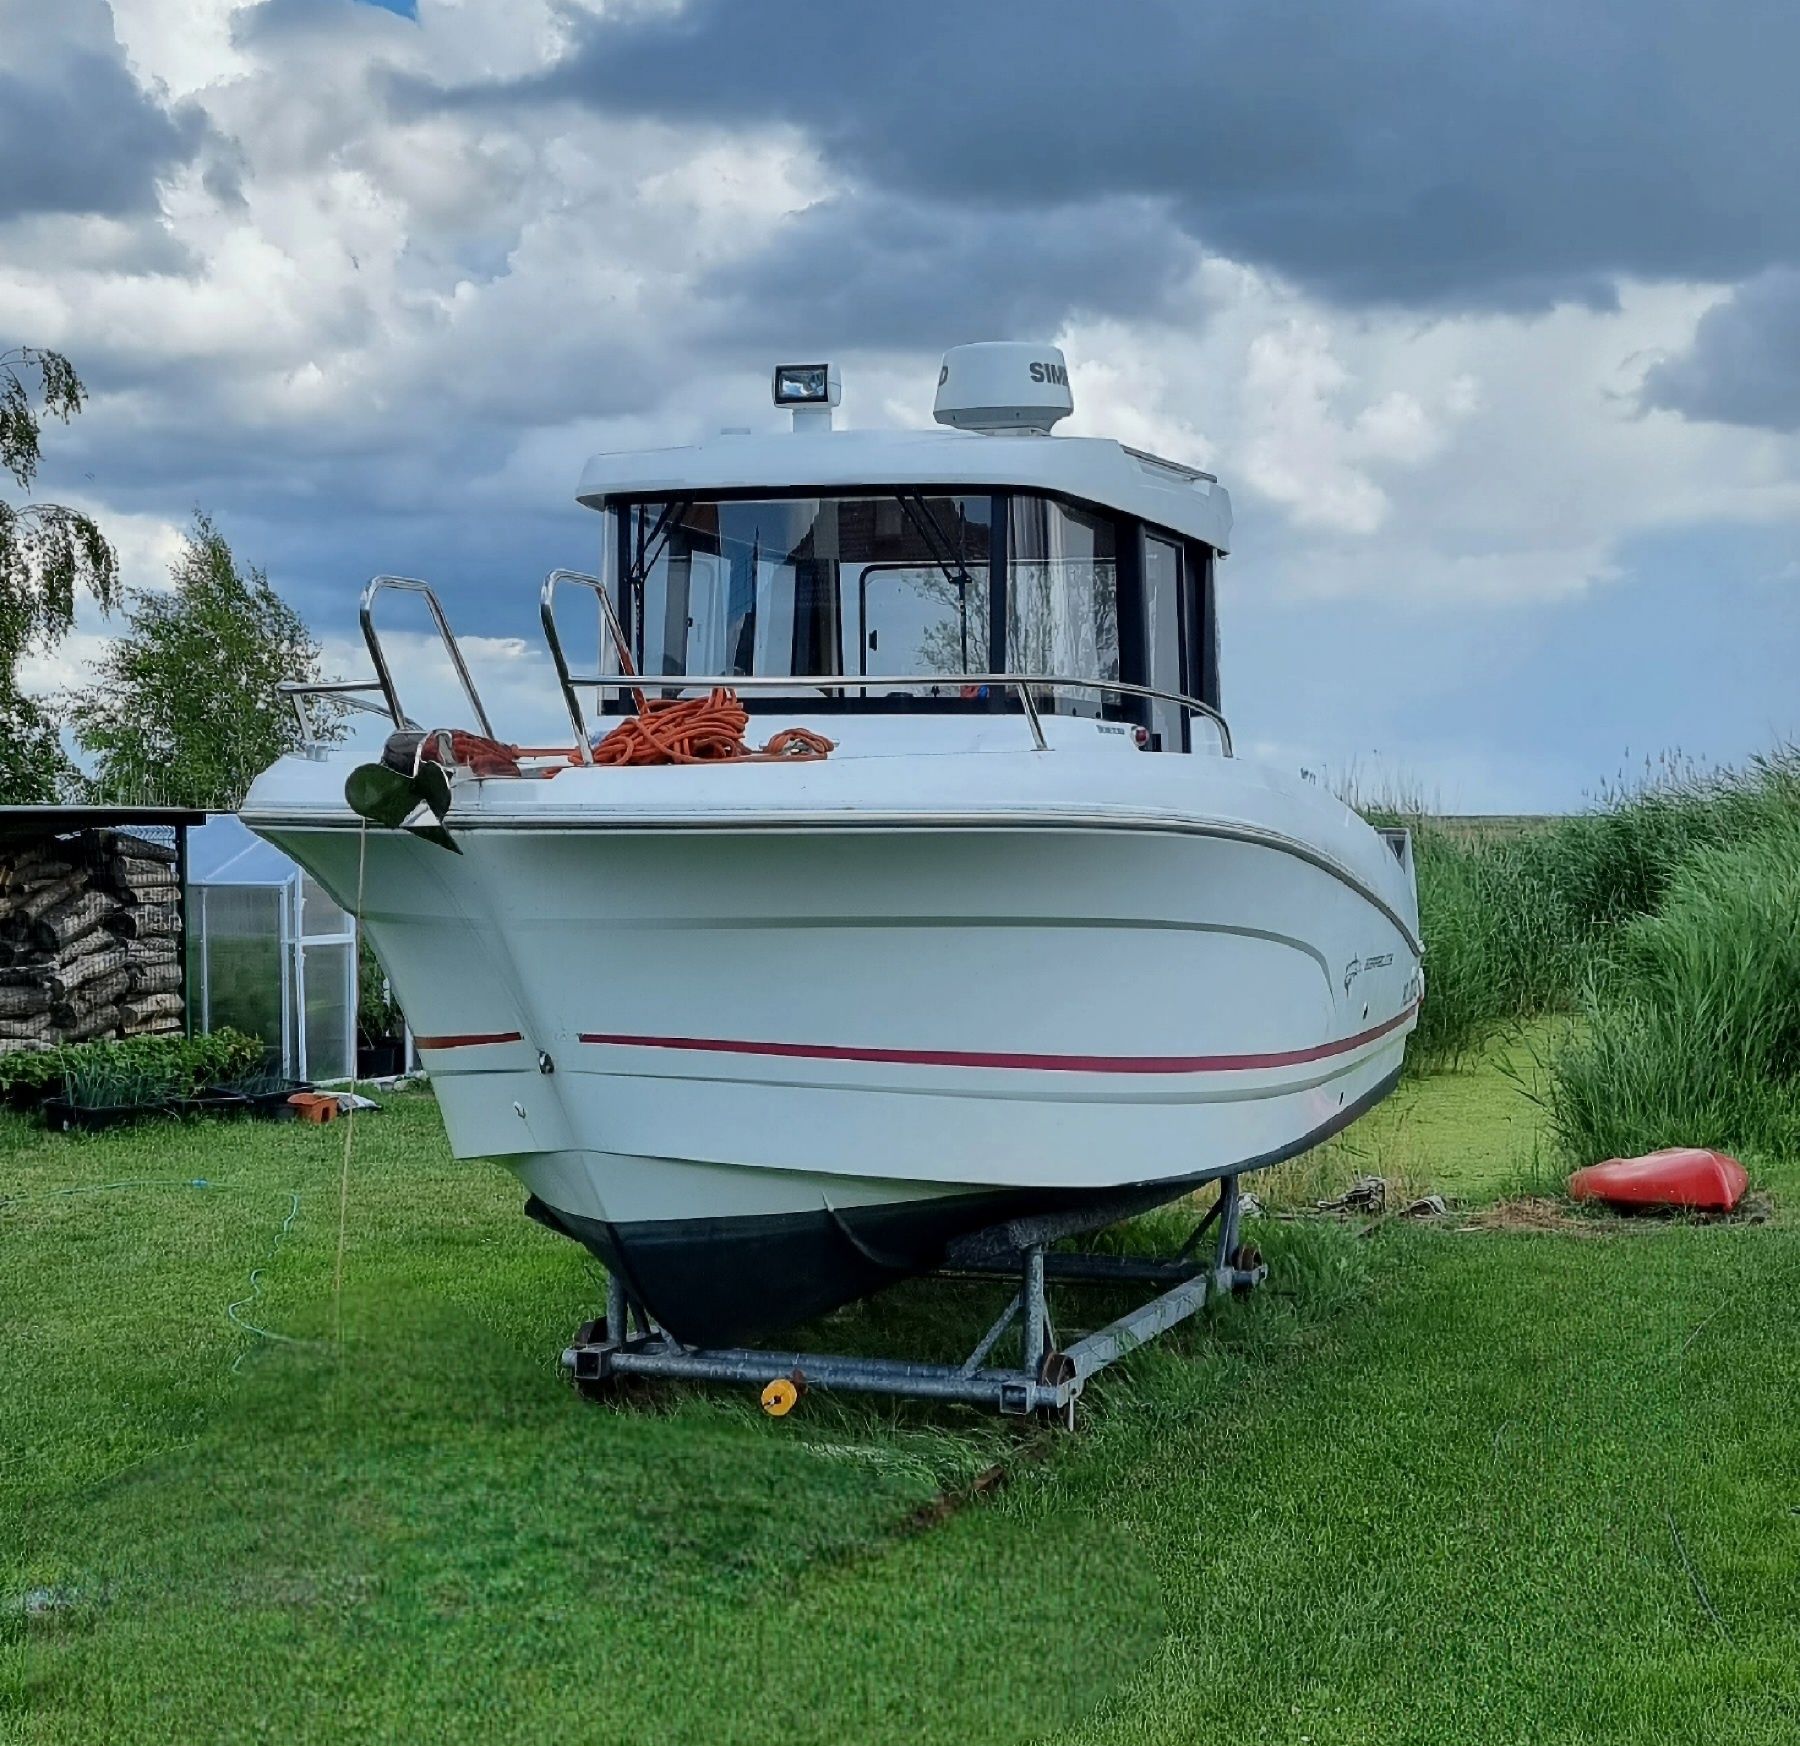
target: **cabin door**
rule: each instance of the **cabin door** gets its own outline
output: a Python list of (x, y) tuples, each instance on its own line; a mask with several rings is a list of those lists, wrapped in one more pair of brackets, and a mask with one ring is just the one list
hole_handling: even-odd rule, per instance
[(986, 654), (985, 571), (965, 582), (949, 577), (936, 568), (895, 565), (864, 566), (859, 579), (860, 672), (870, 676), (979, 672)]

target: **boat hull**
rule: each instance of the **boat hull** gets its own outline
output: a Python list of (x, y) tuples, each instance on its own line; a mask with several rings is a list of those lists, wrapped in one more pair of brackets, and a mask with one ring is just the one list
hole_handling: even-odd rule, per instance
[(961, 1244), (975, 1243), (975, 1253), (1003, 1245), (1006, 1236), (1071, 1235), (1098, 1229), (1179, 1198), (1208, 1181), (1271, 1166), (1327, 1140), (1387, 1095), (1399, 1077), (1395, 1067), (1320, 1127), (1264, 1155), (1218, 1164), (1190, 1178), (1153, 1180), (1101, 1195), (1068, 1189), (1020, 1189), (899, 1199), (862, 1205), (751, 1215), (614, 1222), (579, 1214), (529, 1195), (526, 1210), (535, 1220), (579, 1242), (624, 1280), (628, 1288), (686, 1345), (730, 1346), (770, 1334), (956, 1260)]
[(1054, 1215), (1071, 1231), (1105, 1224), (1215, 1178), (1289, 1157), (1351, 1121), (1392, 1086), (1420, 996), (1419, 954), (1391, 868), (1374, 861), (1364, 882), (1298, 836), (1249, 831), (1203, 816), (1072, 820), (1067, 816), (942, 822), (710, 820), (678, 827), (598, 816), (547, 823), (478, 815), (456, 832), (460, 856), (410, 836), (323, 819), (251, 819), (361, 915), (415, 1030), (458, 1156), (500, 1158), (519, 1174), (538, 1216), (606, 1258), (679, 1339), (712, 1344), (768, 1332), (940, 1263), (954, 1241), (1005, 1219)]

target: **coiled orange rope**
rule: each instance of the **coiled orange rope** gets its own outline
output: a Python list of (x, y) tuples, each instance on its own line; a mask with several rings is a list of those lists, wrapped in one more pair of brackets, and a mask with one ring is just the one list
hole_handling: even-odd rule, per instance
[(749, 717), (734, 690), (717, 687), (705, 698), (671, 699), (643, 698), (639, 713), (625, 719), (594, 747), (593, 762), (597, 765), (621, 766), (779, 760), (813, 761), (825, 758), (835, 747), (835, 742), (806, 728), (792, 727), (778, 732), (758, 751), (743, 740)]
[[(749, 718), (735, 691), (720, 687), (704, 698), (656, 699), (637, 694), (639, 713), (626, 718), (593, 748), (593, 765), (627, 766), (785, 760), (812, 761), (828, 757), (836, 742), (808, 729), (793, 727), (780, 731), (758, 750), (748, 746), (743, 737)], [(535, 757), (565, 758), (569, 767), (582, 764), (580, 753), (556, 748), (518, 746), (460, 730), (437, 730), (427, 737), (422, 756), (448, 770), (465, 769), (477, 777), (553, 776), (561, 766), (524, 770), (520, 760)]]

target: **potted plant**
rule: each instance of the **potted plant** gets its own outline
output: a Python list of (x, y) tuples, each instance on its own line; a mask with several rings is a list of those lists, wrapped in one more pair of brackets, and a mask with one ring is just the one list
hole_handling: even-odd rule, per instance
[(209, 1090), (221, 1097), (232, 1099), (249, 1114), (267, 1119), (294, 1120), (295, 1111), (289, 1100), (294, 1093), (311, 1091), (311, 1082), (292, 1079), (274, 1071), (259, 1071), (242, 1075)]
[(178, 1086), (165, 1061), (115, 1051), (101, 1050), (82, 1053), (73, 1060), (64, 1075), (62, 1096), (47, 1100), (42, 1108), (46, 1125), (62, 1131), (104, 1129), (166, 1113)]

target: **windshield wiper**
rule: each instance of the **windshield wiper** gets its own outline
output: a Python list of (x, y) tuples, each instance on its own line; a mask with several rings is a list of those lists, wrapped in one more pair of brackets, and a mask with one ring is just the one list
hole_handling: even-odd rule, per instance
[(662, 549), (671, 535), (676, 521), (685, 517), (694, 500), (672, 500), (665, 504), (655, 523), (646, 534), (641, 505), (639, 509), (637, 553), (626, 579), (626, 586), (633, 590), (641, 589), (647, 577), (648, 571), (662, 554)]
[(973, 584), (973, 579), (959, 552), (954, 548), (921, 494), (911, 497), (897, 493), (896, 498), (905, 514), (918, 532), (932, 561), (951, 584), (965, 589)]

